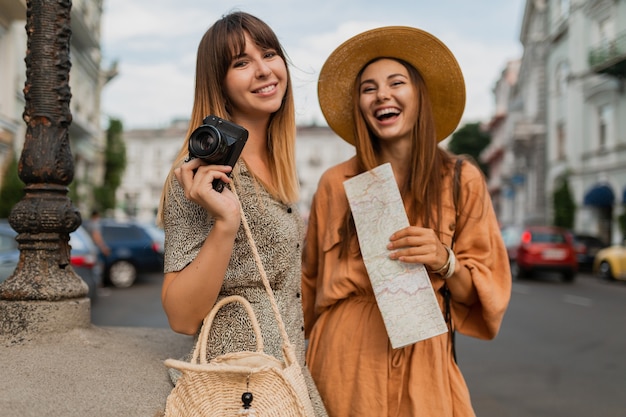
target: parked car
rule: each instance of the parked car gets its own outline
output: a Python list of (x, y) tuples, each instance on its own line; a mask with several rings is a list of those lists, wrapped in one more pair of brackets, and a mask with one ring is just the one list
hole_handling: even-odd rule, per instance
[(602, 279), (611, 280), (626, 280), (626, 240), (625, 238), (621, 245), (615, 245), (607, 247), (598, 251), (595, 258), (592, 272)]
[(579, 266), (579, 270), (591, 271), (595, 257), (599, 250), (607, 246), (599, 237), (586, 234), (574, 233), (574, 238)]
[(80, 226), (79, 228), (70, 234), (70, 239), (69, 243), (71, 247), (70, 258), (70, 262), (74, 270), (87, 284), (89, 288), (89, 297), (94, 301), (97, 296), (97, 289), (103, 285), (104, 266), (104, 262), (99, 256), (99, 250), (84, 227)]
[(507, 249), (511, 266), (511, 271), (513, 279), (520, 279), (530, 276), (535, 272), (559, 272), (566, 283), (574, 281), (578, 268), (578, 264), (573, 235), (565, 229), (551, 226), (506, 226), (501, 229), (503, 239)]
[(133, 285), (139, 272), (162, 272), (164, 264), (164, 234), (163, 230), (153, 225), (132, 221), (126, 221), (122, 222), (104, 218), (101, 222), (101, 230), (102, 236), (110, 250), (110, 254), (103, 258), (105, 262), (105, 284), (109, 284), (119, 288), (129, 287)]
[[(102, 285), (104, 266), (103, 262), (98, 255), (98, 250), (88, 233), (81, 225), (76, 231), (70, 233), (70, 244), (71, 248), (70, 257), (70, 262), (75, 272), (85, 281), (89, 288), (88, 296), (95, 301), (97, 294), (97, 288)], [(8, 223), (5, 218), (0, 221), (0, 283), (12, 275), (16, 268), (19, 261), (20, 252), (15, 238), (17, 233)]]
[(0, 282), (2, 282), (13, 273), (19, 261), (20, 253), (15, 238), (17, 234), (11, 227), (5, 219), (0, 222)]

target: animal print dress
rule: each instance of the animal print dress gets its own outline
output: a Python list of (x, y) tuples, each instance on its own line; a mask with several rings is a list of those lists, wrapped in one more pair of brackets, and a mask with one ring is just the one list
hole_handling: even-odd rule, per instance
[[(235, 186), (286, 328), (288, 336), (295, 349), (301, 367), (306, 379), (317, 416), (326, 416), (323, 404), (305, 363), (304, 326), (301, 299), (301, 253), (304, 234), (303, 221), (296, 204), (285, 204), (272, 197), (251, 175), (241, 160), (236, 167)], [(264, 286), (243, 227), (239, 227), (230, 261), (219, 296), (242, 295), (252, 304), (261, 328), (264, 344), (264, 352), (282, 360), (282, 339)], [(202, 207), (186, 199), (182, 187), (174, 178), (167, 197), (164, 213), (165, 245), (165, 273), (183, 270), (197, 255), (214, 222)], [(208, 348), (208, 359), (233, 351), (256, 350), (256, 342), (246, 313), (239, 305), (229, 304), (219, 311), (212, 325)], [(171, 375), (174, 384), (178, 376), (174, 371)], [(191, 352), (185, 360), (190, 358)]]

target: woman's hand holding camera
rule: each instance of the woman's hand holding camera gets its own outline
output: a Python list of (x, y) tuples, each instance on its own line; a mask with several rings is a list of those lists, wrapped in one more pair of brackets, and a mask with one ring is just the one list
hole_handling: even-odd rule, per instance
[(213, 189), (213, 181), (218, 179), (226, 183), (232, 182), (228, 175), (231, 171), (233, 167), (226, 165), (207, 165), (202, 159), (196, 158), (184, 163), (174, 171), (176, 178), (184, 190), (185, 196), (187, 199), (203, 207), (215, 219), (216, 223), (223, 221), (228, 224), (236, 230), (238, 229), (240, 221), (239, 201), (236, 197), (226, 186), (221, 193)]

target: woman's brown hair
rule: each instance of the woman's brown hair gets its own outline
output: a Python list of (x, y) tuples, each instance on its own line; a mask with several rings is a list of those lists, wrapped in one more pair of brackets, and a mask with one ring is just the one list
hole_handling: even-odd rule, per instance
[[(233, 59), (245, 50), (245, 37), (246, 33), (260, 48), (274, 50), (288, 65), (288, 59), (276, 35), (266, 23), (254, 16), (244, 12), (233, 12), (216, 21), (205, 33), (198, 46), (196, 68), (194, 101), (186, 137), (167, 177), (161, 197), (158, 220), (162, 224), (164, 207), (169, 189), (174, 178), (174, 170), (187, 158), (189, 137), (207, 115), (212, 114), (230, 121), (228, 97), (224, 87), (224, 80)], [(270, 161), (269, 165), (274, 186), (263, 183), (272, 195), (284, 202), (294, 202), (298, 199), (299, 186), (295, 164), (295, 137), (296, 133), (295, 110), (291, 80), (287, 67), (289, 81), (280, 109), (272, 115), (269, 126), (267, 139)]]
[[(427, 87), (419, 72), (410, 64), (402, 60), (394, 58), (381, 57), (368, 62), (361, 70), (354, 81), (353, 108), (355, 124), (356, 156), (359, 173), (373, 169), (383, 162), (380, 158), (380, 141), (368, 127), (359, 105), (361, 75), (370, 64), (382, 59), (390, 59), (398, 62), (406, 68), (417, 94), (418, 103), (411, 150), (410, 172), (405, 181), (399, 188), (405, 205), (410, 224), (429, 227), (441, 232), (440, 221), (442, 213), (442, 195), (444, 184), (445, 173), (450, 171), (452, 166), (452, 156), (438, 146), (430, 99)], [(340, 231), (344, 245), (340, 254), (345, 254), (350, 247), (355, 248), (356, 231), (350, 210), (347, 211), (344, 223)]]

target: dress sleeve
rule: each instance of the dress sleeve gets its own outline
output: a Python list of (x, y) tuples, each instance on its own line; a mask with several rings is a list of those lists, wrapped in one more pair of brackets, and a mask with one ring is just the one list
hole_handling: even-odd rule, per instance
[(176, 179), (172, 177), (164, 208), (164, 228), (165, 234), (164, 273), (180, 271), (195, 259), (210, 229), (210, 219), (206, 211), (200, 206), (188, 200), (185, 196), (182, 188)]
[(463, 334), (482, 339), (492, 339), (497, 335), (510, 299), (512, 283), (508, 255), (502, 239), (499, 225), (483, 175), (475, 165), (466, 163), (463, 168), (461, 184), (460, 212), (456, 227), (456, 239), (454, 250), (458, 261), (470, 272), (479, 299), (471, 307), (452, 301), (452, 315), (456, 330)]

